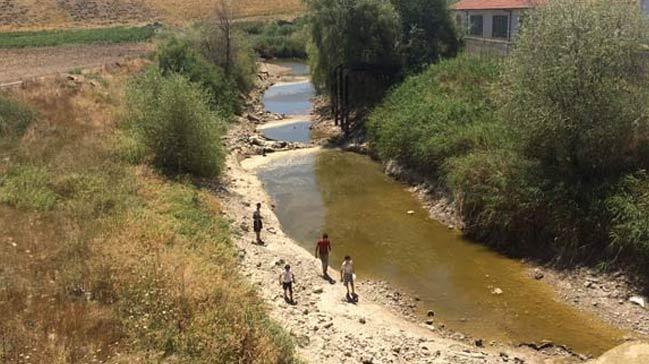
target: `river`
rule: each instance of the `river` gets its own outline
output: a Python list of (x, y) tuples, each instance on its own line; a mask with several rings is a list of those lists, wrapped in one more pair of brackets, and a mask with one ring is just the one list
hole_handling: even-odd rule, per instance
[[(489, 341), (494, 340), (514, 344), (547, 340), (564, 345), (580, 353), (598, 355), (622, 342), (624, 333), (558, 300), (551, 287), (528, 276), (526, 267), (518, 261), (510, 259), (464, 238), (461, 233), (430, 219), (427, 212), (405, 186), (386, 176), (379, 164), (362, 155), (336, 150), (324, 150), (320, 152), (289, 154), (259, 168), (257, 173), (276, 206), (276, 211), (285, 232), (311, 252), (319, 235), (326, 231), (333, 241), (332, 264), (337, 268), (345, 254), (353, 257), (359, 279), (376, 279), (383, 280), (420, 298), (419, 313), (423, 318), (429, 309), (436, 313), (435, 320), (445, 324), (450, 329)], [(309, 113), (313, 87), (306, 80), (290, 83), (282, 83), (269, 89), (264, 100), (268, 110), (279, 113), (303, 115)], [(304, 120), (299, 127), (289, 124), (267, 128), (261, 131), (270, 137), (287, 139), (304, 138), (309, 120)], [(493, 294), (499, 288), (503, 294)]]

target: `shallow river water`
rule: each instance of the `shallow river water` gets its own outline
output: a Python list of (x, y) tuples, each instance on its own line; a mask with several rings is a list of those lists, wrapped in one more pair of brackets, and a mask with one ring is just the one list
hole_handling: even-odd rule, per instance
[[(428, 309), (435, 311), (436, 324), (443, 323), (449, 328), (480, 338), (514, 343), (550, 341), (567, 346), (581, 353), (597, 355), (621, 342), (623, 333), (568, 305), (558, 302), (552, 289), (543, 282), (530, 278), (522, 264), (465, 239), (457, 232), (431, 219), (419, 201), (403, 186), (385, 175), (379, 164), (364, 156), (335, 150), (327, 150), (309, 154), (289, 154), (262, 167), (257, 173), (276, 206), (276, 212), (285, 231), (309, 251), (314, 250), (315, 241), (323, 231), (329, 234), (333, 242), (332, 265), (338, 269), (343, 256), (348, 254), (353, 257), (359, 279), (380, 279), (419, 297), (422, 317)], [(491, 294), (496, 287), (503, 291), (501, 295)]]

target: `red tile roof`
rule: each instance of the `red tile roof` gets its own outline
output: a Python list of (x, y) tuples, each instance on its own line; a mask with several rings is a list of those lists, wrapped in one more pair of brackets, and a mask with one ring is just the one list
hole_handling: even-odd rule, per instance
[(502, 9), (520, 9), (533, 8), (545, 0), (461, 0), (451, 6), (452, 9), (457, 10), (479, 10)]

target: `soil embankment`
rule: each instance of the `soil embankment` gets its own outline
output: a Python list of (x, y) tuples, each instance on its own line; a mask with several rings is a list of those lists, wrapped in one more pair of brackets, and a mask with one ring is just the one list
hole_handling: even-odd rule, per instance
[(140, 57), (152, 51), (153, 46), (149, 43), (130, 43), (132, 44), (92, 45), (82, 45), (17, 49), (0, 49), (0, 86), (16, 82), (78, 70), (101, 67), (108, 64), (114, 64)]

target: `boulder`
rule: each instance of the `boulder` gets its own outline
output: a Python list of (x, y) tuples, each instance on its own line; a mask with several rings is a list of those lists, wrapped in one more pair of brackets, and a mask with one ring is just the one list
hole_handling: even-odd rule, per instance
[(639, 296), (633, 296), (629, 298), (629, 301), (633, 303), (638, 305), (643, 308), (646, 308), (647, 304), (647, 300), (643, 297)]
[(628, 364), (642, 364), (649, 363), (649, 341), (637, 341), (635, 342), (627, 342), (607, 352), (591, 363), (594, 364), (617, 364), (621, 363)]

